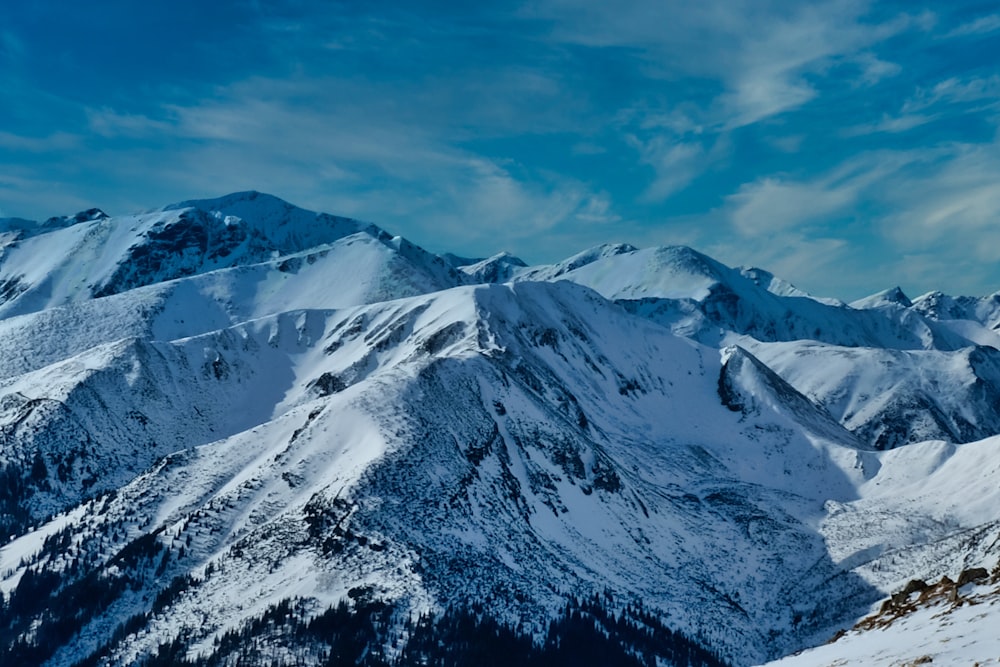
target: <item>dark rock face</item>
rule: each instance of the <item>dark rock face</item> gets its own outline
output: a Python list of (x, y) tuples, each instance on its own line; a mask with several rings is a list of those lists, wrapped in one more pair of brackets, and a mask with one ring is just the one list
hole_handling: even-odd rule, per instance
[(48, 219), (42, 224), (42, 228), (47, 230), (67, 227), (81, 223), (97, 221), (110, 218), (105, 212), (98, 208), (91, 208), (84, 211), (79, 212), (71, 216), (55, 216)]
[(0, 304), (12, 300), (25, 291), (25, 287), (21, 278), (11, 278), (6, 280), (0, 280)]
[(983, 581), (989, 578), (989, 573), (984, 567), (978, 567), (964, 570), (959, 575), (956, 586), (960, 587), (970, 583)]
[(240, 219), (224, 219), (196, 210), (181, 212), (177, 219), (159, 224), (149, 231), (143, 241), (132, 246), (125, 261), (120, 264), (110, 279), (103, 284), (93, 286), (92, 293), (97, 298), (119, 293), (138, 287), (192, 275), (209, 267), (224, 268), (266, 259), (273, 249), (262, 236)]

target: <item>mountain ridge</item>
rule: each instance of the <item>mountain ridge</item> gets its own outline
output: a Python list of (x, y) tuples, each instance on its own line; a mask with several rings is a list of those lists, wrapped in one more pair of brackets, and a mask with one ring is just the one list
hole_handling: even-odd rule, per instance
[[(267, 194), (248, 192), (178, 203), (138, 216), (94, 217), (3, 245), (0, 261), (0, 384), (0, 656), (47, 664), (191, 664), (230, 649), (244, 656), (261, 642), (321, 665), (331, 635), (302, 635), (304, 626), (338, 610), (340, 624), (382, 617), (359, 654), (400, 661), (424, 641), (407, 617), (448, 619), (456, 613), (509, 628), (509, 641), (544, 650), (547, 634), (586, 618), (595, 655), (666, 664), (680, 655), (639, 642), (613, 624), (616, 615), (707, 649), (699, 664), (757, 664), (821, 642), (864, 616), (911, 577), (928, 579), (972, 565), (994, 568), (1000, 527), (992, 485), (1000, 447), (1000, 339), (992, 330), (992, 298), (906, 297), (896, 288), (851, 305), (805, 294), (763, 269), (731, 268), (687, 247), (640, 249), (622, 243), (596, 247), (554, 265), (533, 267), (504, 252), (482, 259), (439, 256), (367, 223), (304, 211)], [(54, 260), (31, 266), (26, 257), (45, 248)]]

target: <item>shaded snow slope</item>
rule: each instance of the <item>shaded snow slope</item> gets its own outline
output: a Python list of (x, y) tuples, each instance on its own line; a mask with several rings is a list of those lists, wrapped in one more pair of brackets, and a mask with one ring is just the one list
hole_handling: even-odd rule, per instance
[[(374, 226), (349, 219), (305, 211), (271, 196), (250, 192), (231, 195), (220, 199), (187, 202), (150, 213), (110, 218), (102, 216), (5, 244), (0, 255), (0, 317), (9, 317), (125, 292), (136, 288), (227, 268), (246, 266), (304, 253), (306, 262), (326, 245), (360, 233), (393, 249), (404, 261), (420, 266), (420, 271), (431, 276), (437, 288), (462, 284), (462, 276), (441, 259), (398, 237), (392, 237)], [(295, 267), (304, 257), (292, 257), (286, 265)], [(380, 299), (398, 295), (377, 294)]]
[(481, 283), (493, 283), (509, 281), (521, 269), (525, 268), (526, 264), (518, 258), (504, 251), (488, 258), (475, 262), (464, 263), (459, 266), (459, 270), (469, 276), (470, 282)]
[[(917, 445), (882, 454), (861, 448), (835, 421), (743, 349), (718, 353), (630, 315), (588, 290), (571, 284), (519, 283), (459, 288), (401, 300), (340, 310), (291, 312), (164, 345), (178, 357), (175, 372), (149, 367), (158, 377), (176, 377), (182, 394), (211, 414), (211, 392), (188, 383), (221, 384), (233, 413), (249, 421), (212, 423), (222, 439), (170, 456), (76, 520), (56, 519), (52, 528), (68, 528), (78, 552), (102, 562), (121, 548), (106, 544), (108, 525), (124, 540), (151, 533), (171, 554), (170, 566), (158, 576), (146, 571), (135, 594), (124, 595), (56, 655), (54, 665), (88, 653), (124, 616), (143, 611), (172, 576), (193, 571), (199, 579), (115, 648), (115, 660), (128, 661), (183, 631), (195, 647), (267, 608), (278, 595), (301, 593), (329, 605), (360, 585), (419, 610), (479, 599), (496, 614), (540, 624), (569, 593), (609, 592), (646, 602), (680, 631), (697, 634), (741, 665), (802, 647), (863, 614), (897, 579), (870, 575), (886, 554), (920, 572), (952, 565), (953, 555), (926, 550), (928, 537), (938, 543), (994, 517), (990, 496), (974, 507), (941, 505), (915, 483), (928, 475), (950, 493), (958, 480), (992, 479), (982, 462), (993, 441), (957, 451), (982, 453), (974, 461)], [(11, 572), (2, 585), (8, 592), (19, 583), (28, 534), (0, 552)], [(16, 382), (57, 387), (67, 373), (52, 371), (51, 380), (25, 375)], [(875, 519), (895, 528), (874, 535), (856, 529)], [(35, 567), (64, 567), (64, 556), (46, 555)], [(910, 450), (927, 465), (908, 465)], [(188, 443), (200, 444), (191, 423)], [(131, 408), (108, 405), (113, 415)]]
[[(736, 371), (732, 354), (724, 368), (716, 352), (676, 337), (654, 324), (629, 316), (588, 290), (572, 285), (524, 284), (453, 289), (428, 296), (339, 311), (291, 313), (168, 345), (180, 359), (176, 373), (155, 370), (159, 377), (197, 376), (234, 402), (233, 411), (251, 422), (213, 424), (219, 435), (260, 422), (210, 445), (172, 457), (126, 486), (101, 510), (87, 510), (88, 521), (69, 524), (81, 551), (111, 557), (92, 521), (116, 523), (124, 536), (160, 531), (162, 544), (188, 545), (174, 572), (215, 564), (199, 590), (150, 622), (156, 631), (128, 641), (121, 651), (150, 650), (204, 612), (218, 622), (186, 626), (204, 640), (258, 611), (286, 585), (332, 603), (357, 584), (371, 585), (382, 595), (424, 605), (483, 599), (496, 612), (542, 621), (568, 593), (610, 589), (653, 605), (682, 631), (729, 628), (709, 639), (732, 656), (767, 656), (799, 644), (802, 634), (851, 611), (812, 604), (798, 586), (820, 582), (864, 599), (868, 586), (823, 564), (825, 546), (812, 527), (829, 493), (847, 502), (860, 478), (850, 436), (800, 396), (790, 409), (781, 394), (792, 390), (752, 362)], [(121, 602), (64, 651), (71, 656), (95, 649), (90, 639), (142, 605), (136, 597)], [(760, 396), (755, 406), (735, 410), (718, 396), (721, 376), (732, 392)], [(190, 391), (190, 400), (210, 411), (205, 392)], [(17, 540), (6, 548), (9, 563), (23, 551)], [(150, 600), (165, 576), (145, 582)], [(809, 571), (808, 577), (785, 582), (783, 573)], [(5, 586), (9, 591), (23, 573), (16, 568)], [(194, 423), (187, 442), (200, 444)], [(113, 415), (130, 408), (108, 405)]]
[(889, 449), (909, 443), (932, 439), (945, 439), (957, 442), (968, 442), (1000, 433), (1000, 351), (992, 347), (969, 347), (953, 352), (840, 347), (804, 341), (775, 344), (758, 344), (745, 341), (766, 364), (800, 391), (825, 408), (847, 428), (877, 449)]
[(325, 246), (259, 264), (237, 267), (155, 284), (98, 299), (89, 299), (16, 317), (0, 318), (0, 378), (24, 373), (84, 351), (93, 346), (131, 336), (167, 340), (210, 332), (252, 319), (300, 308), (339, 308), (427, 293), (453, 286), (460, 278), (442, 270), (432, 256), (399, 252), (399, 239), (377, 238), (360, 232)]
[[(770, 664), (785, 666), (811, 665), (994, 664), (999, 658), (996, 625), (1000, 617), (999, 559), (1000, 525), (997, 516), (1000, 439), (994, 438), (958, 446), (940, 442), (922, 443), (879, 455), (880, 468), (862, 488), (862, 497), (855, 502), (834, 506), (820, 528), (830, 544), (852, 545), (855, 551), (838, 549), (830, 554), (841, 563), (851, 564), (859, 575), (893, 599), (882, 599), (868, 611), (870, 615), (836, 640)], [(896, 546), (902, 536), (917, 542), (911, 549), (901, 550)], [(855, 560), (867, 561), (857, 567)]]
[[(338, 603), (392, 602), (402, 615), (467, 606), (540, 638), (571, 595), (633, 605), (740, 666), (758, 663), (819, 643), (854, 624), (916, 577), (928, 581), (996, 563), (1000, 516), (996, 482), (1000, 457), (1000, 316), (995, 296), (979, 299), (930, 294), (911, 301), (896, 288), (850, 304), (808, 295), (762, 269), (733, 269), (691, 249), (603, 245), (549, 266), (529, 266), (504, 252), (482, 260), (432, 254), (369, 224), (302, 210), (269, 195), (251, 192), (178, 204), (139, 215), (108, 217), (97, 209), (44, 222), (0, 220), (0, 593), (0, 661), (30, 655), (32, 664), (131, 664), (170, 645), (190, 657), (212, 650), (217, 640), (289, 598), (306, 618)], [(947, 629), (951, 619), (984, 624), (961, 609), (920, 609), (883, 631), (851, 631), (810, 665), (871, 655), (889, 661), (921, 657), (887, 649), (893, 642), (961, 638)], [(987, 621), (994, 599), (976, 588)], [(395, 628), (390, 652), (407, 641)]]
[(558, 264), (549, 268), (529, 269), (516, 277), (569, 280), (591, 287), (607, 298), (620, 302), (633, 312), (671, 327), (675, 332), (717, 346), (728, 332), (748, 335), (762, 341), (814, 340), (843, 346), (903, 349), (956, 349), (970, 343), (951, 330), (926, 320), (914, 311), (884, 312), (851, 308), (837, 302), (823, 302), (785, 287), (770, 291), (775, 282), (758, 271), (733, 269), (687, 247), (663, 247), (638, 250), (629, 246), (600, 247), (582, 255), (586, 261)]
[(785, 297), (806, 297), (831, 306), (843, 306), (843, 302), (835, 298), (814, 296), (796, 287), (790, 283), (761, 268), (755, 267), (741, 267), (740, 272), (743, 276), (751, 280), (757, 285), (778, 296)]

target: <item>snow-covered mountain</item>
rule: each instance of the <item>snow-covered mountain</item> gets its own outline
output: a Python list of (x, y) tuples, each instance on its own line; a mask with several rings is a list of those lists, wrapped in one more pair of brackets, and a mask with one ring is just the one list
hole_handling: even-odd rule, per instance
[[(344, 300), (386, 299), (462, 283), (462, 277), (442, 260), (398, 237), (394, 238), (375, 226), (345, 218), (308, 212), (269, 195), (246, 191), (213, 200), (189, 201), (144, 214), (111, 218), (96, 209), (44, 225), (28, 234), (16, 234), (0, 247), (0, 316), (7, 317), (36, 312), (181, 278), (233, 268), (259, 267), (259, 273), (277, 271), (294, 274), (345, 243), (382, 244), (393, 258), (368, 258), (349, 250), (350, 260), (337, 263), (336, 274), (325, 276), (352, 291)], [(249, 283), (260, 282), (277, 293), (276, 278), (258, 274), (243, 280)], [(378, 265), (388, 260), (409, 265), (404, 270), (392, 271)], [(285, 295), (274, 294), (270, 295), (279, 300)]]
[[(859, 621), (908, 582), (997, 566), (1000, 368), (990, 299), (907, 298), (895, 289), (849, 305), (808, 295), (762, 269), (731, 269), (691, 249), (602, 246), (550, 266), (530, 266), (505, 252), (484, 259), (437, 256), (369, 224), (299, 209), (266, 194), (240, 193), (117, 218), (95, 210), (42, 223), (5, 220), (0, 225), (0, 649), (4, 664), (438, 664), (442, 651), (456, 651), (458, 664), (489, 664), (484, 655), (522, 655), (522, 664), (757, 664), (818, 644)], [(841, 639), (856, 656), (866, 642), (861, 626)]]
[[(732, 269), (687, 247), (637, 249), (626, 244), (595, 248), (552, 266), (524, 268), (511, 274), (514, 280), (569, 280), (592, 288), (633, 313), (669, 327), (674, 333), (717, 347), (735, 343), (750, 349), (796, 388), (835, 415), (845, 427), (879, 450), (933, 438), (967, 442), (1000, 433), (1000, 373), (995, 356), (1000, 340), (993, 327), (993, 299), (952, 299), (930, 295), (912, 303), (897, 287), (848, 305), (835, 300), (813, 297), (760, 269)], [(965, 303), (964, 318), (956, 315), (958, 306), (944, 304)]]
[(815, 340), (833, 345), (901, 349), (956, 349), (969, 344), (968, 340), (913, 310), (853, 308), (834, 300), (814, 298), (758, 269), (732, 269), (688, 247), (665, 247), (638, 249), (625, 244), (595, 248), (553, 266), (527, 268), (513, 275), (516, 280), (569, 280), (589, 287), (638, 314), (672, 328), (677, 333), (717, 347), (730, 333), (744, 334), (761, 341)]
[(795, 387), (828, 410), (849, 430), (878, 449), (889, 449), (909, 443), (932, 439), (945, 439), (955, 442), (969, 442), (1000, 433), (1000, 350), (991, 346), (973, 345), (954, 351), (926, 350), (903, 350), (825, 345), (814, 341), (772, 343), (744, 342), (761, 360)]

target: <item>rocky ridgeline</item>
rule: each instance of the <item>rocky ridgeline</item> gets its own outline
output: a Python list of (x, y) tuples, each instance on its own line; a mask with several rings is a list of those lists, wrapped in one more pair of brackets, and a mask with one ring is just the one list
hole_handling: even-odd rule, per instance
[[(946, 604), (955, 607), (980, 604), (987, 597), (1000, 595), (1000, 587), (996, 587), (991, 590), (983, 591), (982, 586), (1000, 584), (1000, 562), (990, 571), (983, 567), (963, 569), (955, 581), (946, 575), (932, 585), (920, 579), (914, 579), (908, 582), (905, 587), (885, 600), (877, 613), (864, 618), (855, 625), (853, 629), (862, 631), (886, 628), (898, 620), (911, 614), (921, 608)], [(835, 642), (846, 634), (847, 630), (840, 630), (830, 642)]]

